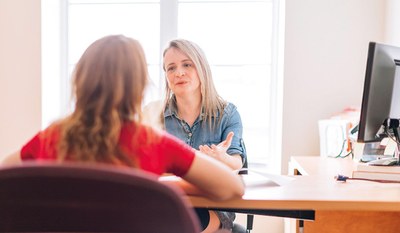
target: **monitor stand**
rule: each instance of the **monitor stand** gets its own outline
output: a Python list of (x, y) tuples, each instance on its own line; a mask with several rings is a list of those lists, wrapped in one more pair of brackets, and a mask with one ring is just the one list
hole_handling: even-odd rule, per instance
[(366, 154), (362, 155), (362, 156), (360, 160), (362, 162), (370, 162), (372, 161), (385, 159), (394, 158), (393, 156), (389, 155), (375, 155)]
[(391, 157), (387, 158), (380, 158), (376, 160), (373, 160), (367, 163), (368, 165), (379, 166), (399, 166), (398, 159), (395, 157)]
[(385, 158), (392, 158), (394, 157), (392, 153), (391, 155), (385, 154), (385, 145), (382, 145), (381, 142), (371, 142), (369, 143), (365, 143), (362, 155), (360, 159), (361, 162), (368, 162)]

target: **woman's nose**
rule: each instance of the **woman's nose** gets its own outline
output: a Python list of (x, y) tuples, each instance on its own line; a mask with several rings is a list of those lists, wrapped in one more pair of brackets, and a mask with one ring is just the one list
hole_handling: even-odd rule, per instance
[(180, 69), (179, 68), (176, 72), (176, 76), (180, 77), (185, 75), (186, 73), (184, 70)]

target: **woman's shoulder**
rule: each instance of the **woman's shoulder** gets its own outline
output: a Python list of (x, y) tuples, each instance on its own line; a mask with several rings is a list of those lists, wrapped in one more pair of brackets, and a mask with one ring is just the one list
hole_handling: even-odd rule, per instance
[(143, 122), (139, 122), (134, 120), (135, 121), (130, 121), (124, 122), (124, 123), (121, 130), (122, 130), (122, 132), (126, 131), (130, 133), (137, 133), (146, 135), (149, 134), (153, 134), (157, 135), (162, 131), (157, 128)]
[(58, 121), (51, 124), (47, 127), (44, 129), (39, 131), (36, 135), (38, 137), (43, 140), (53, 140), (58, 139), (61, 133), (62, 127), (61, 123)]
[(224, 108), (224, 113), (229, 115), (230, 114), (235, 113), (233, 112), (237, 112), (237, 108), (235, 104), (234, 106), (234, 104), (230, 102), (226, 102), (226, 104)]

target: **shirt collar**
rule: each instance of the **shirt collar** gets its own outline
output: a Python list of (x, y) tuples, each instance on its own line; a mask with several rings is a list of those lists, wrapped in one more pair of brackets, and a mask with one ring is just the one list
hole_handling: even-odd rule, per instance
[[(167, 117), (174, 116), (178, 118), (177, 110), (176, 99), (175, 95), (173, 95), (168, 102), (164, 110), (164, 117)], [(200, 119), (203, 119), (204, 115), (203, 108), (202, 111), (200, 115)], [(219, 113), (218, 114), (219, 116)]]

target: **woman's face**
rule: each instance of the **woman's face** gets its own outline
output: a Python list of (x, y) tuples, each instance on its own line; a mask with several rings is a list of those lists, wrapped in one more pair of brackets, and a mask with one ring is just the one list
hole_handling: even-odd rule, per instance
[(196, 68), (191, 59), (179, 50), (175, 48), (170, 48), (165, 54), (164, 58), (164, 62), (167, 80), (168, 86), (177, 97), (183, 97), (188, 95), (192, 95), (200, 92), (200, 80)]

